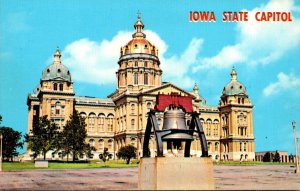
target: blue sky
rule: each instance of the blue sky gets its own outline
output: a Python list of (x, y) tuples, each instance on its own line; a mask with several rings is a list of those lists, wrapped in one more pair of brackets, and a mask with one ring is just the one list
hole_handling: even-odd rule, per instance
[[(238, 73), (238, 80), (245, 85), (254, 105), (254, 129), (256, 141), (256, 151), (273, 150), (283, 150), (294, 152), (292, 128), (290, 123), (295, 119), (300, 126), (300, 57), (300, 2), (295, 0), (233, 0), (173, 1), (81, 1), (77, 0), (51, 1), (28, 0), (30, 1), (0, 0), (0, 113), (3, 117), (3, 125), (9, 126), (21, 131), (25, 134), (27, 130), (27, 115), (26, 96), (38, 85), (42, 72), (52, 61), (52, 56), (57, 46), (61, 49), (63, 63), (70, 68), (74, 84), (76, 95), (85, 95), (99, 97), (105, 97), (115, 90), (115, 73), (121, 45), (130, 40), (138, 10), (142, 13), (142, 20), (145, 25), (147, 38), (158, 47), (161, 61), (161, 66), (164, 72), (163, 81), (169, 81), (191, 92), (194, 82), (198, 83), (200, 93), (207, 101), (208, 105), (217, 105), (223, 88), (230, 80), (230, 71), (234, 64)], [(253, 20), (252, 14), (257, 11), (292, 11), (293, 23), (260, 23)], [(249, 21), (242, 23), (225, 23), (221, 21), (223, 11), (240, 11), (249, 10)], [(202, 22), (192, 23), (188, 20), (190, 11), (214, 11), (217, 19), (215, 23)]]

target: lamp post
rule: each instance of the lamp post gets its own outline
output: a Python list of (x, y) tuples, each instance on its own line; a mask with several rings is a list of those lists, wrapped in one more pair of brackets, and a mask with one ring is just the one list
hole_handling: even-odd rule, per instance
[(295, 173), (300, 173), (299, 166), (299, 164), (298, 159), (299, 161), (298, 154), (298, 149), (296, 137), (296, 123), (294, 120), (292, 123), (294, 135), (294, 139), (295, 149), (296, 153), (295, 151), (296, 155), (296, 168)]
[(0, 151), (0, 173), (2, 170), (2, 142), (3, 136), (1, 133), (0, 135), (1, 148)]

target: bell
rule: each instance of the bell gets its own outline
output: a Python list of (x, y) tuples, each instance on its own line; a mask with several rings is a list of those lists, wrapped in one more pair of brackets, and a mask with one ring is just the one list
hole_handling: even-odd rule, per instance
[(163, 126), (162, 130), (170, 130), (173, 132), (163, 137), (163, 140), (175, 140), (173, 139), (180, 140), (191, 140), (192, 138), (192, 136), (186, 133), (183, 132), (187, 129), (185, 117), (185, 113), (182, 111), (178, 109), (172, 109), (164, 113), (164, 117)]
[(187, 128), (186, 129), (185, 117), (185, 113), (183, 111), (176, 109), (172, 109), (174, 110), (170, 110), (164, 113), (163, 130), (179, 129), (186, 130)]

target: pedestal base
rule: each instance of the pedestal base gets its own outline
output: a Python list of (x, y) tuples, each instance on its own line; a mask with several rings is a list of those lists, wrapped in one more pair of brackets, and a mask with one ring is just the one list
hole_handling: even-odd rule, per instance
[(48, 161), (46, 160), (36, 160), (35, 163), (35, 167), (38, 168), (48, 168)]
[(156, 190), (160, 189), (169, 190), (202, 190), (215, 189), (214, 185), (213, 172), (213, 166), (212, 159), (208, 157), (206, 158), (197, 158), (199, 157), (191, 158), (177, 157), (173, 158), (159, 157), (153, 158), (141, 158), (139, 165), (139, 174), (138, 189), (143, 190)]

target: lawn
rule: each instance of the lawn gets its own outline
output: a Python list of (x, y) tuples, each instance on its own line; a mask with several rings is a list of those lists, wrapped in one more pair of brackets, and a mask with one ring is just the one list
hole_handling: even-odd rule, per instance
[[(45, 168), (48, 169), (74, 169), (95, 168), (129, 168), (136, 167), (138, 166), (137, 162), (139, 161), (137, 160), (133, 160), (132, 159), (131, 164), (126, 165), (124, 160), (115, 160), (107, 161), (106, 163), (98, 161), (90, 161), (87, 163), (82, 163), (54, 162), (49, 162), (49, 168)], [(27, 162), (4, 162), (3, 165), (3, 171), (17, 171), (21, 170), (40, 169), (46, 169), (44, 168), (36, 168), (34, 167), (34, 163), (33, 161), (29, 161)]]
[[(88, 163), (58, 162), (49, 162), (49, 168), (46, 169), (77, 169), (96, 168), (133, 168), (138, 166), (138, 160), (133, 160), (132, 159), (131, 164), (127, 165), (124, 160), (114, 160), (108, 161), (105, 163), (98, 160), (94, 160), (96, 161), (89, 161)], [(294, 163), (277, 163), (267, 162), (249, 161), (245, 162), (231, 161), (220, 161), (218, 162), (214, 162), (214, 165), (240, 166), (245, 166), (266, 165), (294, 165)], [(34, 162), (30, 161), (28, 162), (4, 162), (3, 165), (3, 171), (17, 171), (21, 170), (40, 169), (44, 169), (46, 168), (35, 168), (34, 166)]]

